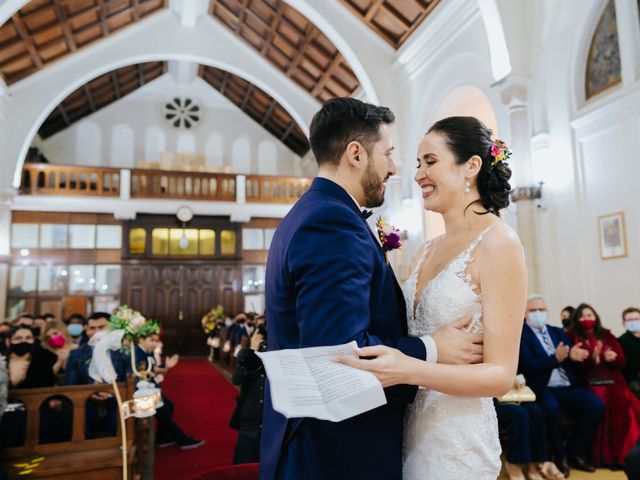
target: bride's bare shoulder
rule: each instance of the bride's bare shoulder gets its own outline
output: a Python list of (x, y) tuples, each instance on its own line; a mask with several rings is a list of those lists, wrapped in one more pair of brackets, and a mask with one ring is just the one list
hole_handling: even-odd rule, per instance
[(486, 257), (493, 259), (498, 256), (504, 258), (506, 257), (514, 260), (524, 256), (523, 248), (518, 235), (510, 226), (503, 221), (500, 221), (487, 231), (479, 245), (476, 254), (476, 258)]

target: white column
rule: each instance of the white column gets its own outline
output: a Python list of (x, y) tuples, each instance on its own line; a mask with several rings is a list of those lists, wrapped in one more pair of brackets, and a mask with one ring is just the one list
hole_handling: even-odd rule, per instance
[(246, 204), (246, 175), (236, 175), (236, 203), (241, 204)]
[(131, 192), (131, 170), (127, 169), (120, 169), (120, 198), (124, 200), (129, 200)]
[(637, 77), (640, 72), (640, 27), (638, 7), (637, 1), (625, 0), (615, 0), (616, 18), (621, 61), (622, 84), (629, 85), (635, 82)]
[[(506, 107), (510, 124), (511, 138), (504, 139), (514, 153), (510, 165), (513, 171), (512, 180), (512, 187), (532, 186), (534, 184), (531, 145), (532, 130), (531, 125), (531, 108), (529, 104), (529, 79), (511, 76), (497, 87), (500, 91), (501, 100)], [(529, 291), (539, 291), (539, 282), (537, 240), (537, 210), (535, 200), (519, 200), (515, 208), (519, 236), (524, 248), (527, 260)]]
[(13, 197), (15, 193), (12, 189), (4, 189), (0, 191), (0, 321), (6, 320), (7, 299), (7, 295), (9, 288), (9, 266), (11, 258), (11, 241), (10, 237), (11, 231), (11, 205)]

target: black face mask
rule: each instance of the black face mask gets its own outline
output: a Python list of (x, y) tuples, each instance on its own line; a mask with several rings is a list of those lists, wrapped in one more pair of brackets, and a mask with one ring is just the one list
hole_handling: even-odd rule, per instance
[(41, 332), (41, 328), (39, 327), (34, 327), (31, 329), (34, 336), (35, 337), (39, 337)]
[(12, 353), (18, 356), (23, 356), (31, 352), (33, 345), (32, 343), (24, 342), (14, 344), (10, 344), (10, 353)]
[(565, 318), (567, 319), (562, 319), (562, 323), (563, 327), (567, 329), (571, 327), (571, 318)]

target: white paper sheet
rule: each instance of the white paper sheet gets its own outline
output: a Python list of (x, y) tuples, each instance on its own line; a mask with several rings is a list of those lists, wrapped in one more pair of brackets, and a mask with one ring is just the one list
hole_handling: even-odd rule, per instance
[(271, 398), (274, 409), (287, 418), (308, 417), (338, 422), (386, 404), (386, 399), (381, 385), (373, 374), (346, 366), (331, 360), (337, 356), (357, 357), (355, 350), (358, 344), (354, 341), (344, 345), (283, 350), (268, 352), (257, 352), (263, 363), (270, 382)]

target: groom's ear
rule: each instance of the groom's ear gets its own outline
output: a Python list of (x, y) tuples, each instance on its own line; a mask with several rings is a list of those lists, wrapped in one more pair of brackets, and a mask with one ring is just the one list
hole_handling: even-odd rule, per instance
[(346, 148), (345, 153), (346, 160), (349, 166), (358, 170), (365, 167), (365, 162), (364, 162), (366, 153), (362, 145), (357, 141), (353, 141), (348, 144)]

